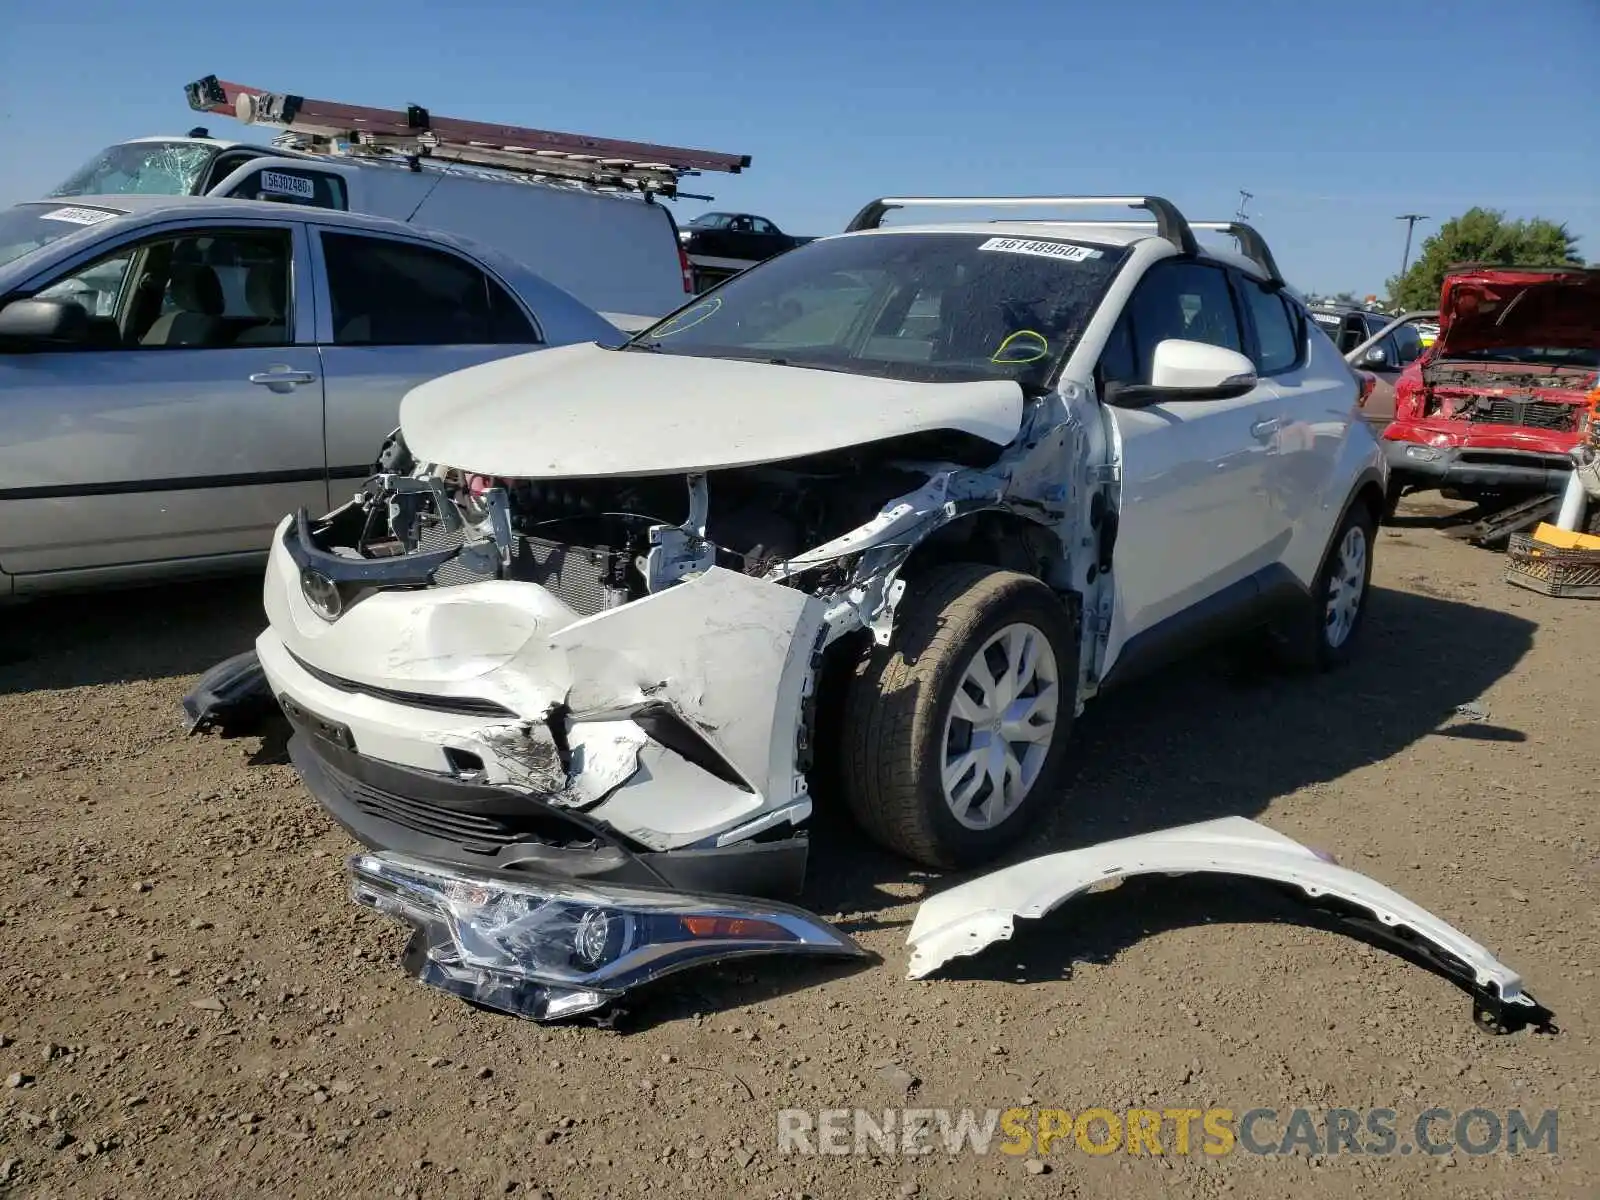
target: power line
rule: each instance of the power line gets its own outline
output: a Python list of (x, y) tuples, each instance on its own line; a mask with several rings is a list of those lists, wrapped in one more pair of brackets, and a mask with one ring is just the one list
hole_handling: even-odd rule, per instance
[(1253, 198), (1253, 193), (1241, 188), (1239, 192), (1241, 199), (1237, 210), (1235, 214), (1235, 219), (1242, 222), (1247, 220), (1247, 205), (1249, 200)]

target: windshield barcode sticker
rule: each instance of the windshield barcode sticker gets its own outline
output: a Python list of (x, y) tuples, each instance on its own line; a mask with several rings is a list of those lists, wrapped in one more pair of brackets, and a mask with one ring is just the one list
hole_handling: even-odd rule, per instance
[(1053, 258), (1065, 261), (1078, 262), (1101, 256), (1101, 251), (1087, 247), (1061, 242), (999, 237), (988, 240), (980, 246), (980, 250), (1022, 254)]
[(302, 177), (269, 170), (261, 173), (261, 186), (264, 191), (307, 199), (315, 199), (315, 187), (313, 181)]
[(64, 207), (41, 214), (41, 219), (51, 220), (83, 225), (91, 225), (113, 218), (116, 214), (104, 210), (82, 207)]

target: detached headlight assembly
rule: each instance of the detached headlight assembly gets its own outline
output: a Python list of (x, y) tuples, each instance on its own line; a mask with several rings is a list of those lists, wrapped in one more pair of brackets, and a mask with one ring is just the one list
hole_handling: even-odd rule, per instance
[(348, 862), (353, 901), (407, 922), (414, 929), (403, 960), (404, 969), (424, 983), (489, 1008), (537, 1020), (553, 1020), (601, 1009), (631, 988), (682, 968), (756, 954), (789, 953), (868, 957), (853, 940), (805, 910), (756, 898), (699, 896), (670, 891), (501, 873), (471, 872), (387, 851), (354, 855)]

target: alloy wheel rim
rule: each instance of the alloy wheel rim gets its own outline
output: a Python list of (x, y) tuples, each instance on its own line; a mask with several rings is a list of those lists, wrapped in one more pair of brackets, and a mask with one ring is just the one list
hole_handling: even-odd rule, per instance
[(1330, 574), (1326, 603), (1324, 635), (1330, 648), (1339, 649), (1348, 641), (1359, 615), (1366, 585), (1367, 541), (1364, 529), (1358, 525), (1352, 525), (1341, 540), (1333, 570)]
[(985, 641), (964, 668), (945, 718), (941, 781), (945, 802), (958, 824), (975, 831), (993, 829), (1013, 814), (1029, 793), (1048, 756), (1057, 727), (1060, 691), (1055, 651), (1045, 634), (1033, 624), (1018, 622), (1004, 626)]

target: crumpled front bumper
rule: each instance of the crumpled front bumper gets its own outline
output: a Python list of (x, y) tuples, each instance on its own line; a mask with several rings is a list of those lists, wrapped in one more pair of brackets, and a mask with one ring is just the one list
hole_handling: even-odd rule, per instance
[[(389, 790), (404, 798), (451, 785), (479, 790), (502, 803), (578, 816), (632, 852), (709, 850), (794, 830), (810, 813), (801, 758), (806, 736), (806, 702), (824, 626), (822, 603), (801, 591), (716, 568), (649, 597), (582, 618), (537, 584), (498, 579), (446, 587), (384, 588), (366, 593), (331, 622), (318, 615), (303, 593), (295, 521), (285, 520), (274, 541), (263, 590), (269, 626), (257, 640), (256, 652), (273, 694), (310, 739), (301, 741), (301, 770), (330, 811), (371, 846), (398, 846), (404, 823), (359, 808), (358, 772), (397, 768), (412, 774)], [(456, 863), (474, 861), (473, 828), (443, 804), (428, 804), (431, 842), (419, 851)], [(314, 742), (348, 751), (354, 758), (334, 762), (304, 749)], [(339, 563), (322, 560), (314, 567), (338, 581)]]
[(765, 896), (794, 896), (803, 888), (809, 838), (802, 832), (772, 841), (751, 840), (725, 845), (654, 852), (581, 813), (503, 788), (469, 783), (376, 760), (356, 753), (342, 729), (310, 721), (291, 700), (285, 710), (296, 731), (287, 748), (302, 780), (324, 809), (359, 842), (372, 849), (393, 851), (464, 870), (531, 872), (564, 879)]

